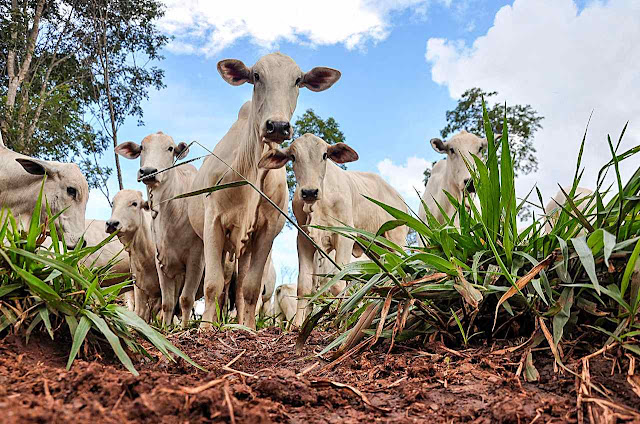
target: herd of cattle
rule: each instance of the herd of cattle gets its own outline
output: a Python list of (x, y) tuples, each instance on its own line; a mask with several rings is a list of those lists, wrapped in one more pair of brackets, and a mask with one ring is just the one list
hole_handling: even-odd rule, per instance
[[(344, 224), (375, 233), (392, 216), (361, 196), (365, 195), (407, 212), (407, 206), (397, 191), (378, 175), (366, 172), (346, 171), (335, 164), (356, 161), (359, 155), (344, 143), (331, 145), (311, 134), (304, 134), (284, 150), (277, 147), (292, 136), (290, 121), (296, 108), (299, 89), (304, 87), (317, 92), (330, 88), (341, 76), (339, 71), (321, 66), (304, 73), (291, 58), (278, 52), (262, 57), (251, 69), (239, 60), (223, 60), (216, 66), (223, 79), (235, 87), (249, 82), (253, 87), (252, 99), (240, 107), (237, 120), (198, 169), (189, 164), (173, 167), (176, 161), (188, 156), (188, 146), (159, 131), (146, 137), (139, 144), (129, 141), (116, 146), (116, 153), (128, 159), (139, 160), (138, 180), (147, 186), (146, 200), (139, 190), (123, 190), (114, 195), (111, 218), (107, 222), (84, 219), (89, 190), (87, 182), (77, 165), (34, 159), (10, 150), (0, 141), (0, 207), (7, 207), (27, 227), (46, 173), (44, 191), (52, 213), (61, 213), (57, 224), (72, 248), (82, 239), (89, 245), (96, 245), (111, 233), (117, 232), (117, 237), (85, 261), (105, 263), (120, 253), (114, 272), (126, 274), (135, 281), (133, 292), (128, 292), (127, 304), (146, 321), (158, 313), (166, 326), (180, 314), (182, 326), (188, 323), (196, 299), (204, 296), (205, 304), (203, 319), (205, 323), (217, 321), (218, 306), (234, 302), (238, 322), (251, 328), (256, 327), (256, 314), (277, 315), (300, 326), (309, 310), (308, 297), (321, 282), (318, 276), (333, 273), (334, 265), (320, 255), (304, 234), (298, 234), (297, 244), (299, 267), (298, 284), (275, 287), (276, 274), (271, 258), (273, 241), (283, 228), (286, 218), (248, 184), (187, 198), (173, 199), (180, 194), (246, 179), (268, 196), (281, 210), (287, 210), (288, 196), (285, 165), (291, 161), (297, 184), (292, 204), (295, 217), (311, 239), (325, 250), (337, 264), (344, 265), (363, 254), (353, 240), (314, 227)], [(430, 141), (434, 150), (448, 156), (435, 165), (423, 196), (424, 203), (438, 220), (443, 221), (442, 212), (452, 216), (454, 210), (443, 190), (460, 200), (464, 190), (473, 191), (465, 159), (471, 164), (471, 154), (479, 155), (487, 141), (463, 130), (446, 141), (435, 138)], [(388, 231), (384, 236), (400, 246), (406, 246), (407, 229), (403, 226)], [(332, 293), (339, 294), (344, 288), (344, 281), (332, 286)], [(557, 197), (546, 208), (554, 209), (565, 200)], [(427, 215), (422, 207), (418, 215), (423, 221)], [(589, 195), (585, 188), (580, 195)]]

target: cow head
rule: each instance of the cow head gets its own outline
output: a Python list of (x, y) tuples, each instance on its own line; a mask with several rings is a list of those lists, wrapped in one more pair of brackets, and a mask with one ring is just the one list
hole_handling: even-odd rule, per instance
[[(85, 215), (89, 192), (88, 183), (78, 166), (74, 164), (40, 160), (26, 157), (15, 159), (29, 174), (36, 176), (47, 176), (43, 191), (47, 202), (53, 215), (63, 212), (56, 220), (56, 227), (63, 232), (67, 246), (73, 249), (85, 231)], [(43, 201), (42, 212), (42, 218), (46, 217), (46, 209)]]
[(302, 72), (296, 63), (289, 57), (280, 53), (273, 53), (264, 56), (255, 63), (253, 67), (249, 68), (241, 61), (234, 59), (221, 60), (217, 66), (218, 71), (224, 80), (230, 84), (236, 86), (247, 82), (254, 85), (252, 100), (252, 123), (261, 141), (281, 143), (292, 137), (292, 131), (290, 120), (296, 107), (300, 87), (306, 87), (313, 91), (323, 91), (332, 86), (341, 76), (340, 72), (334, 69), (322, 67), (317, 67), (308, 72)]
[(296, 192), (305, 203), (312, 203), (322, 199), (328, 158), (337, 163), (345, 163), (354, 161), (358, 159), (358, 154), (350, 147), (342, 142), (330, 145), (320, 138), (311, 134), (306, 134), (295, 140), (287, 149), (272, 149), (265, 153), (259, 163), (259, 167), (267, 169), (275, 169), (283, 167), (288, 161), (292, 162), (298, 188)]
[(140, 167), (138, 171), (138, 180), (151, 187), (159, 186), (164, 180), (167, 174), (161, 173), (154, 175), (157, 171), (163, 170), (173, 165), (176, 160), (184, 158), (188, 153), (188, 148), (187, 144), (183, 142), (176, 145), (171, 137), (159, 131), (160, 132), (146, 136), (142, 141), (140, 145), (130, 141), (122, 143), (115, 148), (115, 152), (128, 159), (135, 159), (140, 157)]
[(456, 187), (461, 193), (466, 187), (469, 192), (475, 192), (470, 172), (465, 163), (465, 159), (474, 168), (475, 163), (471, 155), (480, 156), (482, 151), (487, 145), (487, 140), (476, 136), (463, 130), (446, 141), (436, 138), (431, 139), (430, 143), (435, 151), (447, 155), (447, 165), (446, 169), (448, 182)]
[(106, 223), (105, 231), (110, 234), (119, 230), (119, 235), (132, 235), (143, 225), (144, 213), (149, 210), (148, 202), (144, 201), (143, 197), (141, 192), (136, 190), (121, 190), (115, 196), (113, 200), (112, 213), (110, 218)]

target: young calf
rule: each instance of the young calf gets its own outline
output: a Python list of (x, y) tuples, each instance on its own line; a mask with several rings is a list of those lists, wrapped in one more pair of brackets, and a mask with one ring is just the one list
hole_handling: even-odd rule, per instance
[[(323, 140), (311, 134), (306, 134), (295, 140), (286, 150), (272, 149), (260, 159), (259, 166), (268, 169), (282, 168), (288, 161), (292, 162), (297, 184), (297, 188), (293, 201), (293, 210), (297, 220), (316, 243), (326, 251), (336, 251), (336, 262), (340, 265), (348, 264), (354, 249), (354, 241), (331, 232), (310, 228), (315, 225), (324, 226), (347, 225), (375, 233), (385, 222), (394, 219), (381, 208), (363, 197), (365, 195), (406, 212), (406, 206), (400, 195), (381, 177), (372, 173), (343, 170), (332, 162), (341, 163), (351, 162), (358, 159), (357, 153), (350, 147), (343, 143), (329, 145)], [(318, 273), (314, 258), (315, 248), (302, 234), (298, 234), (297, 242), (299, 266), (298, 283), (298, 305), (295, 324), (299, 326), (303, 323), (307, 308), (307, 297), (311, 292), (313, 281), (313, 275)], [(402, 225), (384, 234), (386, 238), (401, 246), (406, 244), (407, 229)], [(338, 288), (340, 292), (345, 287), (345, 282), (340, 282)], [(356, 247), (355, 256), (360, 256), (362, 252)]]
[[(450, 218), (456, 210), (444, 192), (445, 190), (460, 202), (465, 186), (470, 194), (475, 192), (471, 176), (464, 159), (473, 167), (475, 163), (471, 155), (480, 156), (481, 152), (487, 145), (487, 140), (476, 136), (463, 130), (446, 141), (436, 138), (431, 139), (430, 143), (435, 151), (447, 155), (446, 159), (438, 162), (433, 167), (422, 198), (431, 213), (440, 223), (444, 222), (444, 217), (439, 209), (438, 204)], [(421, 203), (418, 216), (421, 220), (426, 221), (426, 213)], [(458, 215), (454, 222), (458, 224)]]
[(148, 322), (151, 316), (151, 311), (155, 312), (159, 309), (161, 296), (159, 280), (155, 262), (155, 247), (151, 227), (151, 218), (148, 203), (144, 201), (140, 191), (132, 190), (122, 190), (114, 197), (111, 217), (105, 224), (107, 234), (119, 231), (117, 236), (129, 254), (132, 273), (135, 277), (134, 296), (135, 313)]

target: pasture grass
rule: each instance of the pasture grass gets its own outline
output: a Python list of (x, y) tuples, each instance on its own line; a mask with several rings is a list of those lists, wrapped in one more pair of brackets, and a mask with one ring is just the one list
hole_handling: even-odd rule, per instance
[[(101, 287), (101, 282), (108, 278), (119, 277), (111, 271), (118, 258), (114, 258), (105, 267), (98, 267), (93, 264), (84, 265), (82, 261), (110, 241), (115, 233), (94, 247), (81, 247), (84, 243), (80, 241), (74, 250), (67, 249), (63, 234), (56, 229), (55, 222), (58, 216), (53, 216), (43, 197), (42, 188), (28, 228), (25, 232), (8, 209), (0, 210), (0, 335), (10, 333), (25, 336), (27, 343), (34, 331), (45, 331), (52, 339), (61, 337), (60, 331), (69, 331), (72, 342), (67, 364), (69, 370), (83, 345), (87, 351), (89, 344), (108, 345), (122, 364), (133, 374), (138, 375), (131, 359), (132, 354), (153, 358), (140, 343), (140, 338), (145, 339), (157, 348), (161, 354), (174, 361), (176, 356), (199, 368), (200, 367), (133, 312), (119, 305), (116, 301), (122, 290), (133, 283), (129, 280), (109, 287)], [(51, 247), (46, 248), (41, 245), (48, 233), (51, 238)], [(46, 207), (46, 219), (41, 223), (41, 210)]]
[[(515, 180), (505, 118), (501, 141), (496, 141), (485, 112), (485, 128), (488, 145), (487, 160), (473, 156), (475, 168), (469, 166), (477, 193), (479, 209), (466, 192), (461, 202), (448, 195), (457, 212), (440, 223), (428, 212), (426, 221), (370, 198), (393, 217), (374, 234), (346, 226), (317, 227), (353, 239), (365, 252), (368, 260), (347, 264), (310, 298), (316, 307), (302, 328), (298, 341), (300, 347), (315, 326), (329, 324), (339, 329), (335, 340), (322, 351), (321, 356), (335, 348), (334, 359), (386, 338), (391, 345), (419, 337), (425, 342), (442, 340), (451, 345), (467, 345), (472, 341), (525, 337), (525, 358), (541, 343), (548, 344), (559, 365), (563, 359), (562, 345), (579, 333), (599, 332), (607, 337), (605, 345), (618, 344), (628, 353), (640, 356), (640, 324), (637, 317), (640, 304), (640, 202), (640, 168), (626, 181), (622, 181), (618, 164), (624, 161), (636, 160), (640, 145), (622, 153), (619, 148), (626, 126), (617, 141), (607, 140), (611, 158), (599, 171), (594, 195), (578, 200), (574, 196), (584, 171), (581, 164), (586, 132), (578, 152), (574, 178), (565, 203), (547, 212), (537, 187), (525, 200), (516, 199)], [(386, 230), (403, 224), (416, 232), (425, 247), (397, 246), (381, 237)], [(526, 228), (518, 229), (517, 214), (526, 203), (535, 204), (541, 212)], [(349, 281), (341, 304), (326, 296), (327, 290), (340, 279)], [(554, 211), (558, 217), (548, 235), (544, 231), (544, 224)], [(537, 376), (532, 360), (527, 360), (525, 376)], [(615, 183), (610, 187), (603, 187), (607, 173), (614, 173)], [(460, 224), (459, 228), (453, 224), (456, 213)]]

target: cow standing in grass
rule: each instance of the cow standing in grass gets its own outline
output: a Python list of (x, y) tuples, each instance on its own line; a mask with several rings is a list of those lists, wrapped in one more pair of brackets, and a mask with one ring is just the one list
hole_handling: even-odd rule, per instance
[[(439, 223), (443, 223), (445, 218), (440, 209), (440, 207), (449, 218), (456, 212), (455, 208), (446, 195), (445, 190), (456, 199), (461, 202), (465, 188), (471, 193), (475, 192), (471, 175), (465, 161), (472, 167), (476, 165), (471, 155), (480, 156), (482, 151), (487, 145), (487, 140), (476, 136), (463, 130), (446, 141), (436, 138), (431, 139), (430, 144), (436, 152), (447, 155), (447, 158), (436, 163), (431, 171), (422, 199), (429, 211)], [(426, 221), (426, 211), (421, 203), (418, 216), (421, 220)], [(458, 226), (459, 218), (456, 214), (455, 222)], [(422, 246), (422, 241), (419, 237), (418, 243)]]
[(0, 135), (0, 208), (8, 208), (25, 229), (29, 227), (29, 223), (39, 195), (43, 178), (47, 176), (43, 191), (44, 196), (42, 206), (41, 218), (43, 222), (47, 215), (45, 199), (53, 214), (63, 213), (56, 219), (56, 227), (63, 232), (67, 245), (72, 248), (76, 245), (85, 231), (85, 214), (89, 191), (88, 184), (79, 167), (75, 164), (35, 159), (15, 152), (9, 149), (4, 145)]
[(202, 240), (196, 235), (189, 222), (187, 200), (182, 199), (170, 200), (175, 196), (187, 192), (197, 172), (196, 168), (189, 164), (176, 167), (165, 172), (156, 173), (171, 167), (175, 161), (185, 157), (188, 152), (188, 146), (183, 142), (176, 144), (170, 136), (159, 132), (145, 137), (140, 144), (129, 141), (116, 146), (116, 152), (127, 159), (140, 158), (140, 167), (138, 171), (138, 180), (142, 181), (147, 187), (148, 198), (151, 210), (153, 235), (156, 249), (156, 260), (162, 296), (163, 325), (169, 325), (172, 321), (174, 309), (179, 297), (182, 319), (182, 326), (185, 327), (188, 323), (198, 287), (201, 283), (204, 269), (203, 246)]
[(131, 270), (135, 278), (134, 295), (135, 313), (149, 323), (152, 312), (157, 312), (161, 305), (161, 293), (159, 279), (155, 261), (156, 254), (152, 231), (152, 220), (148, 204), (143, 198), (141, 192), (136, 190), (121, 190), (114, 196), (111, 217), (105, 224), (105, 231), (110, 234), (118, 231), (117, 237), (124, 246), (130, 257)]
[[(207, 157), (191, 187), (195, 190), (246, 179), (256, 185), (282, 210), (286, 210), (288, 198), (285, 170), (267, 171), (258, 169), (258, 161), (267, 150), (292, 137), (290, 121), (296, 107), (299, 89), (305, 87), (315, 91), (322, 91), (332, 86), (340, 77), (340, 72), (327, 68), (314, 68), (305, 74), (289, 56), (278, 53), (262, 56), (251, 69), (239, 60), (228, 59), (218, 63), (218, 71), (224, 80), (234, 86), (249, 83), (253, 85), (252, 99), (241, 107), (237, 120), (214, 149), (215, 157)], [(189, 217), (196, 232), (204, 241), (206, 265), (205, 278), (205, 311), (203, 317), (205, 321), (215, 321), (215, 303), (223, 289), (223, 261), (227, 251), (238, 259), (238, 280), (236, 301), (239, 323), (255, 329), (255, 312), (266, 262), (275, 237), (283, 228), (285, 218), (252, 188), (246, 185), (218, 191), (190, 199)]]
[[(357, 153), (350, 147), (343, 143), (331, 145), (312, 134), (306, 134), (296, 140), (285, 150), (274, 149), (266, 153), (260, 161), (260, 166), (267, 169), (282, 169), (288, 161), (292, 162), (297, 185), (293, 201), (293, 210), (298, 223), (302, 224), (313, 240), (327, 252), (335, 250), (335, 262), (341, 266), (350, 263), (352, 254), (357, 257), (361, 256), (362, 252), (352, 239), (341, 236), (336, 233), (315, 229), (310, 226), (340, 226), (345, 225), (375, 233), (386, 222), (394, 218), (377, 205), (362, 196), (365, 195), (406, 212), (407, 208), (401, 196), (381, 177), (373, 173), (342, 170), (336, 163), (352, 162), (358, 159)], [(303, 234), (298, 234), (297, 242), (299, 267), (298, 280), (298, 304), (295, 325), (299, 326), (303, 323), (308, 307), (308, 295), (312, 292), (314, 274), (318, 274), (317, 270), (316, 249)], [(384, 237), (400, 246), (406, 245), (407, 230), (404, 225), (385, 232)], [(345, 282), (339, 281), (334, 292), (341, 292), (345, 286)]]

